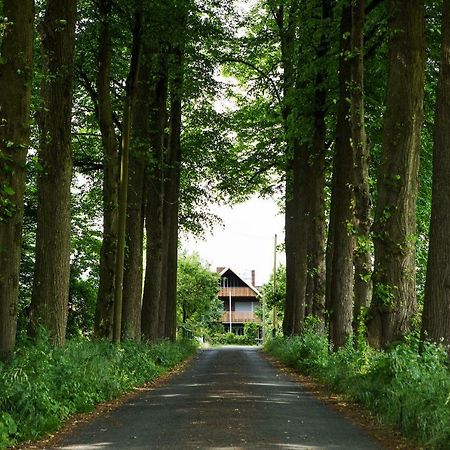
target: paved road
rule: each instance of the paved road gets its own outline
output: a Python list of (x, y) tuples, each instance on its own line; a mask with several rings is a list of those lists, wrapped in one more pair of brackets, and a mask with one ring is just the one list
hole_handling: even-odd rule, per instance
[(167, 384), (130, 401), (108, 415), (83, 425), (62, 443), (60, 448), (74, 450), (101, 449), (223, 449), (227, 448), (242, 449), (250, 448), (273, 449), (378, 450), (382, 448), (339, 414), (325, 406), (265, 360), (257, 348), (228, 347), (202, 351), (185, 372), (175, 377)]

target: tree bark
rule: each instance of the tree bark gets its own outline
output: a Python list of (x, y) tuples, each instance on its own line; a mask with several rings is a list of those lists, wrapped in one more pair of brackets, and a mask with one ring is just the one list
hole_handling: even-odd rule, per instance
[(150, 111), (150, 68), (143, 50), (136, 89), (136, 99), (133, 110), (132, 127), (132, 142), (130, 158), (129, 185), (127, 212), (127, 229), (126, 233), (127, 249), (125, 262), (124, 285), (123, 320), (124, 336), (129, 339), (139, 340), (141, 335), (142, 288), (143, 280), (143, 252), (145, 191), (144, 186), (145, 165), (148, 158), (150, 125), (149, 119)]
[(65, 340), (68, 306), (70, 266), (70, 191), (72, 168), (71, 130), (73, 67), (75, 40), (76, 0), (68, 0), (64, 2), (56, 0), (48, 0), (44, 19), (40, 26), (42, 47), (43, 80), (41, 86), (43, 105), (37, 116), (41, 134), (40, 139), (39, 160), (42, 170), (38, 177), (38, 202), (35, 270), (30, 315), (30, 330), (33, 335), (40, 324), (48, 330), (54, 344), (63, 345)]
[[(306, 299), (306, 314), (312, 315), (318, 319), (324, 329), (325, 317), (325, 235), (326, 231), (325, 210), (325, 189), (326, 125), (325, 121), (327, 110), (326, 101), (327, 97), (325, 59), (328, 53), (329, 45), (326, 31), (322, 30), (321, 42), (316, 50), (317, 62), (320, 66), (315, 82), (314, 103), (314, 130), (311, 154), (308, 163), (308, 180), (309, 184), (307, 200), (308, 240), (308, 249)], [(322, 0), (322, 15), (321, 26), (325, 28), (332, 12), (330, 0)]]
[(353, 331), (357, 332), (361, 311), (370, 305), (371, 283), (370, 277), (372, 270), (370, 236), (370, 219), (371, 199), (369, 185), (369, 155), (365, 130), (364, 109), (364, 75), (363, 71), (364, 63), (364, 33), (363, 35), (365, 0), (355, 0), (352, 5), (352, 80), (351, 105), (352, 139), (353, 149), (355, 157), (354, 182), (355, 208), (355, 225), (356, 239), (354, 253), (354, 268), (355, 274), (354, 289)]
[(402, 338), (410, 327), (411, 319), (417, 310), (415, 278), (415, 257), (416, 203), (418, 187), (418, 178), (420, 135), (423, 119), (424, 74), (425, 53), (424, 48), (424, 5), (422, 0), (401, 1), (397, 0), (388, 0), (389, 25), (389, 71), (383, 134), (383, 144), (378, 182), (378, 198), (376, 207), (374, 229), (375, 259), (373, 280), (374, 284), (368, 331), (369, 341), (376, 347), (386, 347), (393, 342)]
[(101, 0), (99, 6), (100, 18), (100, 27), (97, 82), (98, 102), (98, 113), (99, 125), (102, 137), (103, 153), (103, 237), (100, 258), (100, 278), (96, 309), (94, 330), (97, 337), (112, 339), (114, 303), (117, 249), (118, 201), (119, 162), (118, 143), (114, 125), (110, 90), (112, 53), (111, 30), (110, 24), (112, 0)]
[(176, 339), (177, 287), (178, 238), (179, 220), (178, 222), (180, 188), (181, 162), (182, 157), (181, 148), (182, 107), (184, 72), (184, 45), (174, 47), (174, 63), (172, 83), (170, 90), (171, 100), (169, 139), (165, 166), (164, 209), (163, 218), (165, 225), (167, 244), (167, 263), (165, 275), (166, 291), (165, 331), (163, 336), (173, 341)]
[(353, 273), (353, 238), (351, 228), (353, 221), (353, 172), (354, 158), (351, 139), (350, 106), (348, 100), (350, 98), (351, 64), (348, 54), (351, 49), (349, 36), (351, 32), (352, 19), (350, 6), (344, 6), (341, 19), (340, 32), (341, 39), (340, 48), (339, 77), (339, 99), (337, 117), (336, 144), (334, 161), (335, 183), (331, 201), (335, 205), (333, 209), (335, 216), (332, 220), (334, 228), (333, 249), (331, 272), (330, 309), (330, 343), (335, 350), (344, 345), (352, 332)]
[(430, 239), (422, 327), (422, 339), (444, 344), (450, 354), (450, 236), (448, 231), (450, 227), (450, 144), (448, 133), (450, 126), (450, 0), (444, 0), (443, 6), (441, 59), (437, 93), (437, 99), (434, 134), (432, 210), (430, 229)]
[(123, 283), (124, 273), (125, 249), (128, 194), (129, 160), (129, 144), (131, 132), (131, 123), (136, 91), (136, 85), (138, 77), (139, 62), (141, 54), (142, 13), (141, 9), (142, 3), (139, 3), (138, 7), (135, 13), (134, 22), (132, 50), (129, 72), (126, 83), (126, 98), (124, 104), (124, 111), (122, 125), (122, 147), (118, 212), (118, 237), (116, 267), (114, 310), (113, 341), (118, 344), (122, 338)]
[[(290, 326), (292, 335), (297, 335), (301, 333), (305, 316), (305, 301), (307, 278), (307, 262), (308, 240), (307, 201), (307, 187), (308, 179), (307, 174), (309, 150), (307, 145), (300, 145), (295, 138), (294, 147), (294, 152), (292, 164), (292, 174), (293, 182), (291, 186), (292, 190), (285, 193), (290, 196), (290, 208), (291, 214), (289, 220), (294, 221), (290, 225), (291, 234), (290, 241), (291, 247), (288, 251), (288, 245), (286, 245), (286, 255), (290, 253), (289, 278), (287, 274), (286, 281), (290, 279), (292, 291), (292, 313)], [(286, 264), (286, 273), (288, 273), (288, 264)]]
[(143, 336), (150, 341), (155, 341), (164, 336), (159, 329), (159, 314), (161, 298), (162, 280), (163, 250), (164, 246), (163, 239), (163, 175), (165, 130), (167, 119), (168, 73), (166, 57), (160, 54), (155, 77), (156, 78), (153, 95), (153, 103), (151, 113), (150, 139), (151, 143), (151, 157), (146, 169), (146, 222), (147, 244), (146, 272), (142, 311), (142, 322), (141, 327)]
[(24, 192), (25, 188), (25, 164), (30, 134), (29, 119), (33, 70), (33, 36), (34, 2), (30, 0), (3, 0), (3, 15), (7, 20), (4, 24), (0, 53), (2, 61), (0, 68), (0, 265), (0, 359), (7, 356), (15, 347), (17, 319), (17, 309), (19, 289), (19, 274), (22, 234)]
[(294, 118), (294, 104), (297, 90), (295, 68), (293, 62), (296, 56), (295, 47), (295, 37), (298, 15), (298, 5), (294, 2), (287, 7), (287, 12), (282, 5), (273, 13), (280, 33), (283, 74), (283, 100), (282, 111), (286, 145), (286, 170), (285, 217), (286, 273), (286, 297), (284, 310), (283, 331), (284, 335), (299, 334), (302, 328), (305, 310), (306, 272), (307, 252), (306, 225), (305, 176), (305, 172), (307, 161), (307, 149), (305, 145), (301, 145), (296, 136), (295, 121), (299, 117)]

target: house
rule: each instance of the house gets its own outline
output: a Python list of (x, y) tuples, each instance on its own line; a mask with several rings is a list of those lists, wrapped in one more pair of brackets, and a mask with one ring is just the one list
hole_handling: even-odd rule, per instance
[(228, 267), (220, 267), (216, 269), (220, 276), (220, 285), (219, 298), (223, 303), (223, 310), (221, 321), (226, 331), (241, 335), (244, 333), (244, 324), (247, 322), (261, 322), (260, 318), (256, 316), (256, 310), (261, 307), (260, 300), (260, 294), (255, 285), (255, 271), (252, 269), (252, 278), (251, 282), (246, 281), (235, 271)]

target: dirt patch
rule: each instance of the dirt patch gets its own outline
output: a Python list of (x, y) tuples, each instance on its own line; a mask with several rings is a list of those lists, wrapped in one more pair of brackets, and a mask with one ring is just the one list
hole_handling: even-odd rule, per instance
[(404, 436), (398, 431), (387, 425), (381, 423), (375, 414), (362, 406), (351, 401), (343, 395), (334, 392), (327, 387), (311, 377), (303, 375), (291, 368), (287, 366), (274, 357), (263, 352), (264, 357), (274, 366), (280, 371), (286, 374), (294, 381), (302, 385), (306, 391), (310, 392), (315, 397), (332, 408), (338, 411), (348, 418), (352, 423), (361, 428), (384, 447), (388, 450), (424, 450), (426, 447)]

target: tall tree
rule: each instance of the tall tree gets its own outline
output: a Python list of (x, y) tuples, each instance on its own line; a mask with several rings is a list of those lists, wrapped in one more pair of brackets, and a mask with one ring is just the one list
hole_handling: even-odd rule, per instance
[(176, 339), (177, 289), (177, 265), (178, 255), (179, 207), (181, 164), (182, 153), (181, 148), (182, 111), (184, 72), (184, 58), (185, 44), (184, 40), (188, 10), (186, 1), (176, 18), (179, 33), (178, 40), (173, 46), (173, 59), (172, 78), (170, 86), (170, 129), (164, 167), (165, 171), (163, 224), (167, 248), (166, 259), (166, 265), (162, 282), (166, 282), (166, 295), (165, 328), (164, 336), (172, 340)]
[(343, 5), (340, 29), (339, 87), (339, 97), (337, 115), (335, 150), (333, 169), (334, 182), (332, 187), (331, 212), (335, 215), (329, 219), (333, 229), (333, 248), (331, 266), (331, 272), (327, 272), (327, 277), (331, 277), (330, 292), (330, 342), (334, 348), (339, 348), (345, 344), (352, 331), (353, 277), (353, 239), (351, 228), (353, 221), (353, 180), (354, 158), (351, 137), (350, 105), (348, 100), (350, 96), (351, 70), (351, 60), (349, 56), (351, 49), (352, 13), (351, 6)]
[(324, 324), (325, 316), (325, 236), (326, 232), (325, 209), (326, 153), (327, 129), (326, 125), (327, 105), (327, 59), (329, 47), (329, 22), (332, 12), (332, 6), (330, 0), (321, 0), (319, 9), (320, 13), (319, 27), (321, 34), (320, 42), (315, 50), (317, 69), (314, 85), (313, 116), (313, 125), (314, 129), (310, 155), (307, 168), (308, 172), (307, 177), (309, 185), (307, 198), (308, 242), (308, 258), (306, 296), (306, 313), (315, 316)]
[(448, 231), (450, 227), (450, 185), (449, 181), (450, 165), (450, 143), (448, 137), (448, 131), (450, 127), (450, 0), (443, 0), (441, 61), (437, 91), (437, 100), (434, 132), (432, 210), (430, 230), (430, 239), (422, 327), (422, 338), (446, 345), (448, 351), (450, 351), (450, 239)]
[(22, 226), (24, 206), (23, 201), (25, 186), (25, 163), (28, 147), (30, 129), (29, 122), (31, 91), (33, 72), (33, 36), (34, 4), (33, 0), (4, 0), (2, 15), (5, 19), (2, 28), (0, 55), (0, 252), (0, 358), (14, 349), (16, 336), (17, 310), (19, 287), (19, 272), (22, 236)]
[(127, 213), (128, 196), (130, 140), (132, 123), (133, 111), (136, 95), (136, 91), (142, 47), (142, 30), (143, 26), (142, 19), (142, 1), (139, 1), (134, 12), (133, 38), (131, 54), (130, 67), (126, 82), (124, 107), (122, 125), (122, 141), (121, 152), (120, 175), (118, 214), (118, 232), (115, 287), (114, 312), (113, 341), (117, 343), (122, 339), (123, 286), (125, 253)]
[[(142, 309), (142, 322), (141, 327), (143, 336), (150, 341), (155, 341), (162, 336), (160, 324), (160, 308), (162, 300), (162, 279), (164, 242), (163, 235), (163, 198), (164, 180), (163, 173), (165, 142), (165, 133), (167, 118), (168, 72), (167, 58), (161, 48), (153, 57), (155, 63), (154, 72), (154, 86), (152, 86), (152, 102), (150, 116), (150, 134), (151, 152), (147, 159), (146, 172), (146, 200), (145, 213), (147, 246), (145, 282)], [(165, 322), (165, 310), (161, 315), (161, 322)], [(148, 53), (147, 58), (152, 57)]]
[(369, 187), (369, 156), (365, 129), (364, 106), (364, 30), (365, 0), (355, 0), (352, 4), (352, 21), (351, 44), (352, 51), (351, 86), (351, 107), (352, 141), (355, 162), (354, 167), (355, 229), (356, 239), (354, 253), (354, 294), (353, 327), (356, 332), (360, 313), (364, 307), (368, 307), (370, 303), (371, 285), (370, 277), (372, 272), (370, 234), (370, 221), (371, 199)]
[(424, 42), (424, 2), (420, 0), (388, 0), (389, 56), (389, 70), (383, 133), (383, 145), (377, 186), (378, 196), (375, 213), (374, 234), (375, 259), (373, 280), (374, 284), (368, 331), (370, 343), (377, 347), (385, 347), (396, 340), (401, 339), (409, 329), (412, 317), (417, 309), (415, 277), (415, 241), (420, 139), (423, 117), (425, 47)]
[(118, 203), (118, 178), (119, 164), (118, 141), (115, 130), (110, 86), (111, 82), (112, 42), (111, 20), (112, 0), (100, 0), (99, 5), (100, 25), (98, 59), (98, 72), (96, 81), (98, 97), (98, 116), (99, 126), (102, 138), (103, 153), (103, 236), (100, 257), (100, 281), (96, 306), (95, 327), (95, 334), (100, 337), (112, 339), (113, 316), (117, 247)]
[(284, 335), (299, 334), (304, 317), (305, 307), (307, 246), (304, 236), (305, 226), (306, 205), (302, 190), (304, 182), (304, 171), (306, 164), (306, 146), (299, 141), (297, 128), (298, 111), (295, 107), (296, 91), (300, 83), (296, 76), (296, 36), (298, 16), (298, 5), (295, 1), (277, 6), (272, 2), (268, 2), (277, 27), (281, 44), (281, 63), (283, 72), (282, 85), (283, 100), (282, 113), (286, 147), (286, 192), (285, 196), (286, 262), (286, 299), (284, 311), (283, 330)]
[(42, 169), (38, 177), (38, 203), (36, 249), (36, 256), (32, 300), (30, 311), (30, 329), (33, 334), (41, 323), (49, 332), (55, 345), (63, 345), (65, 338), (69, 289), (70, 261), (70, 189), (72, 173), (71, 124), (72, 110), (72, 94), (76, 12), (77, 0), (68, 0), (64, 2), (56, 0), (48, 0), (44, 18), (39, 27), (42, 40), (42, 66), (43, 75), (41, 90), (43, 104), (38, 114), (40, 133), (39, 161)]
[(143, 272), (144, 205), (144, 183), (145, 167), (149, 146), (150, 125), (149, 121), (150, 109), (150, 64), (146, 52), (142, 49), (136, 87), (136, 98), (134, 102), (132, 117), (132, 136), (130, 152), (129, 181), (127, 204), (126, 247), (123, 290), (124, 294), (122, 326), (124, 338), (139, 340), (141, 335), (141, 315)]

